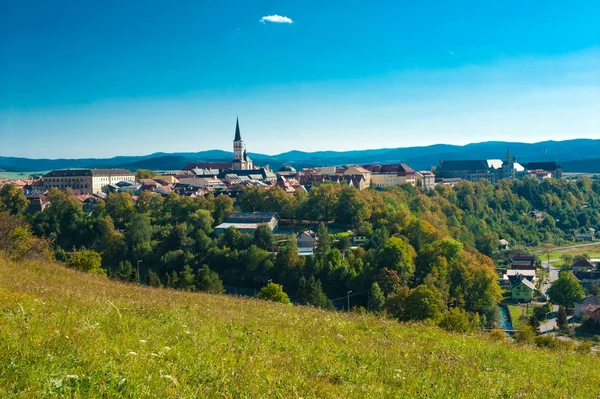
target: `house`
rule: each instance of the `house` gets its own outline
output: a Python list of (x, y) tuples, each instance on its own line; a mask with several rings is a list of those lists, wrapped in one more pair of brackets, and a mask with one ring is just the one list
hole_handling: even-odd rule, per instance
[(600, 272), (587, 272), (583, 271), (581, 272), (573, 272), (573, 274), (584, 288), (588, 288), (592, 286), (600, 284)]
[(317, 242), (318, 242), (318, 238), (317, 233), (311, 230), (308, 230), (298, 234), (297, 239), (297, 243), (299, 248), (311, 248), (311, 249), (315, 247)]
[(584, 316), (589, 316), (593, 312), (597, 311), (600, 307), (600, 297), (593, 297), (589, 296), (575, 303), (575, 315), (578, 319)]
[(584, 233), (576, 233), (575, 236), (576, 239), (586, 241), (593, 241), (595, 237), (594, 234)]
[(224, 223), (222, 223), (215, 228), (216, 235), (220, 235), (224, 233), (227, 228), (234, 227), (243, 233), (247, 233), (253, 236), (256, 230), (260, 224), (265, 224), (270, 227), (271, 231), (277, 231), (278, 227), (279, 217), (277, 213), (273, 212), (233, 212), (227, 216)]
[(435, 176), (432, 172), (428, 171), (418, 171), (415, 176), (416, 178), (417, 185), (426, 190), (431, 190), (435, 188)]
[(533, 299), (536, 289), (533, 283), (529, 281), (529, 280), (525, 278), (521, 278), (515, 283), (511, 285), (511, 298), (520, 302), (529, 302)]
[(535, 282), (536, 280), (536, 270), (526, 270), (510, 269), (506, 271), (506, 275), (507, 275), (511, 283), (512, 285), (522, 279), (526, 279), (531, 282)]
[(520, 270), (536, 270), (535, 259), (534, 255), (519, 254), (510, 254), (509, 257), (511, 264), (511, 269)]
[(530, 212), (529, 211), (529, 215), (535, 219), (537, 223), (538, 222), (542, 222), (544, 219), (544, 214), (540, 211), (534, 210)]
[(32, 214), (37, 212), (42, 211), (48, 206), (48, 199), (45, 195), (41, 194), (32, 194), (26, 195), (26, 199), (27, 199), (29, 203), (26, 212)]
[(595, 265), (590, 261), (586, 259), (580, 258), (575, 261), (572, 266), (572, 271), (575, 272), (590, 272), (594, 271), (595, 267)]

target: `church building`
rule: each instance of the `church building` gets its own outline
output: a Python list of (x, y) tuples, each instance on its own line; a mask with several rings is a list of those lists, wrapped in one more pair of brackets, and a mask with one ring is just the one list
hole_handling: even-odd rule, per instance
[(249, 157), (243, 141), (241, 135), (239, 125), (239, 121), (240, 120), (236, 119), (236, 124), (235, 137), (233, 143), (233, 148), (234, 158), (231, 167), (234, 170), (254, 170), (252, 161)]

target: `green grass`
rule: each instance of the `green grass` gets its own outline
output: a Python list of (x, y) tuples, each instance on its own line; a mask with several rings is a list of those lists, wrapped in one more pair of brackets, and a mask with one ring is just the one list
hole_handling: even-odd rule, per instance
[(27, 172), (4, 172), (0, 171), (0, 179), (19, 180), (21, 180), (29, 178), (29, 176), (34, 175), (43, 175), (48, 173), (49, 171)]
[(450, 334), (436, 328), (417, 324), (402, 324), (377, 317), (329, 312), (235, 297), (188, 293), (121, 284), (69, 270), (55, 264), (13, 263), (0, 259), (0, 398), (84, 397), (127, 398), (372, 398), (538, 398), (591, 398), (600, 396), (600, 356), (561, 352), (514, 344), (510, 341), (496, 342), (483, 335)]
[(508, 306), (511, 316), (513, 323), (513, 329), (517, 329), (521, 322), (521, 316), (524, 314), (528, 317), (532, 315), (533, 313), (533, 306), (529, 305), (529, 310), (527, 313), (527, 308), (526, 306), (518, 305), (508, 305)]

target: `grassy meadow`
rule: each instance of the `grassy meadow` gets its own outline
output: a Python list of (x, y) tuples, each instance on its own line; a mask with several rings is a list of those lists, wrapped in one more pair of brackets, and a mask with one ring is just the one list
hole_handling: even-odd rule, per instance
[(48, 173), (49, 171), (27, 172), (12, 172), (0, 171), (0, 179), (15, 180), (22, 180), (27, 179), (32, 175), (38, 175), (40, 176)]
[(14, 263), (0, 258), (0, 398), (86, 397), (125, 398), (406, 398), (597, 398), (600, 394), (600, 355), (554, 351), (493, 340), (484, 335), (462, 335), (446, 333), (438, 328), (415, 324), (403, 324), (375, 317), (330, 312), (236, 297), (189, 293), (121, 284), (73, 271), (54, 264)]

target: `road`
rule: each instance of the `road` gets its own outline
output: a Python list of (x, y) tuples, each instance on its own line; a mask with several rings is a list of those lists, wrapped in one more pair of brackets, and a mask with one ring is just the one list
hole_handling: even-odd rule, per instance
[(547, 333), (557, 328), (556, 318), (558, 313), (558, 305), (553, 305), (553, 312), (548, 314), (547, 317), (546, 315), (547, 319), (546, 321), (541, 322), (539, 327), (540, 333)]

